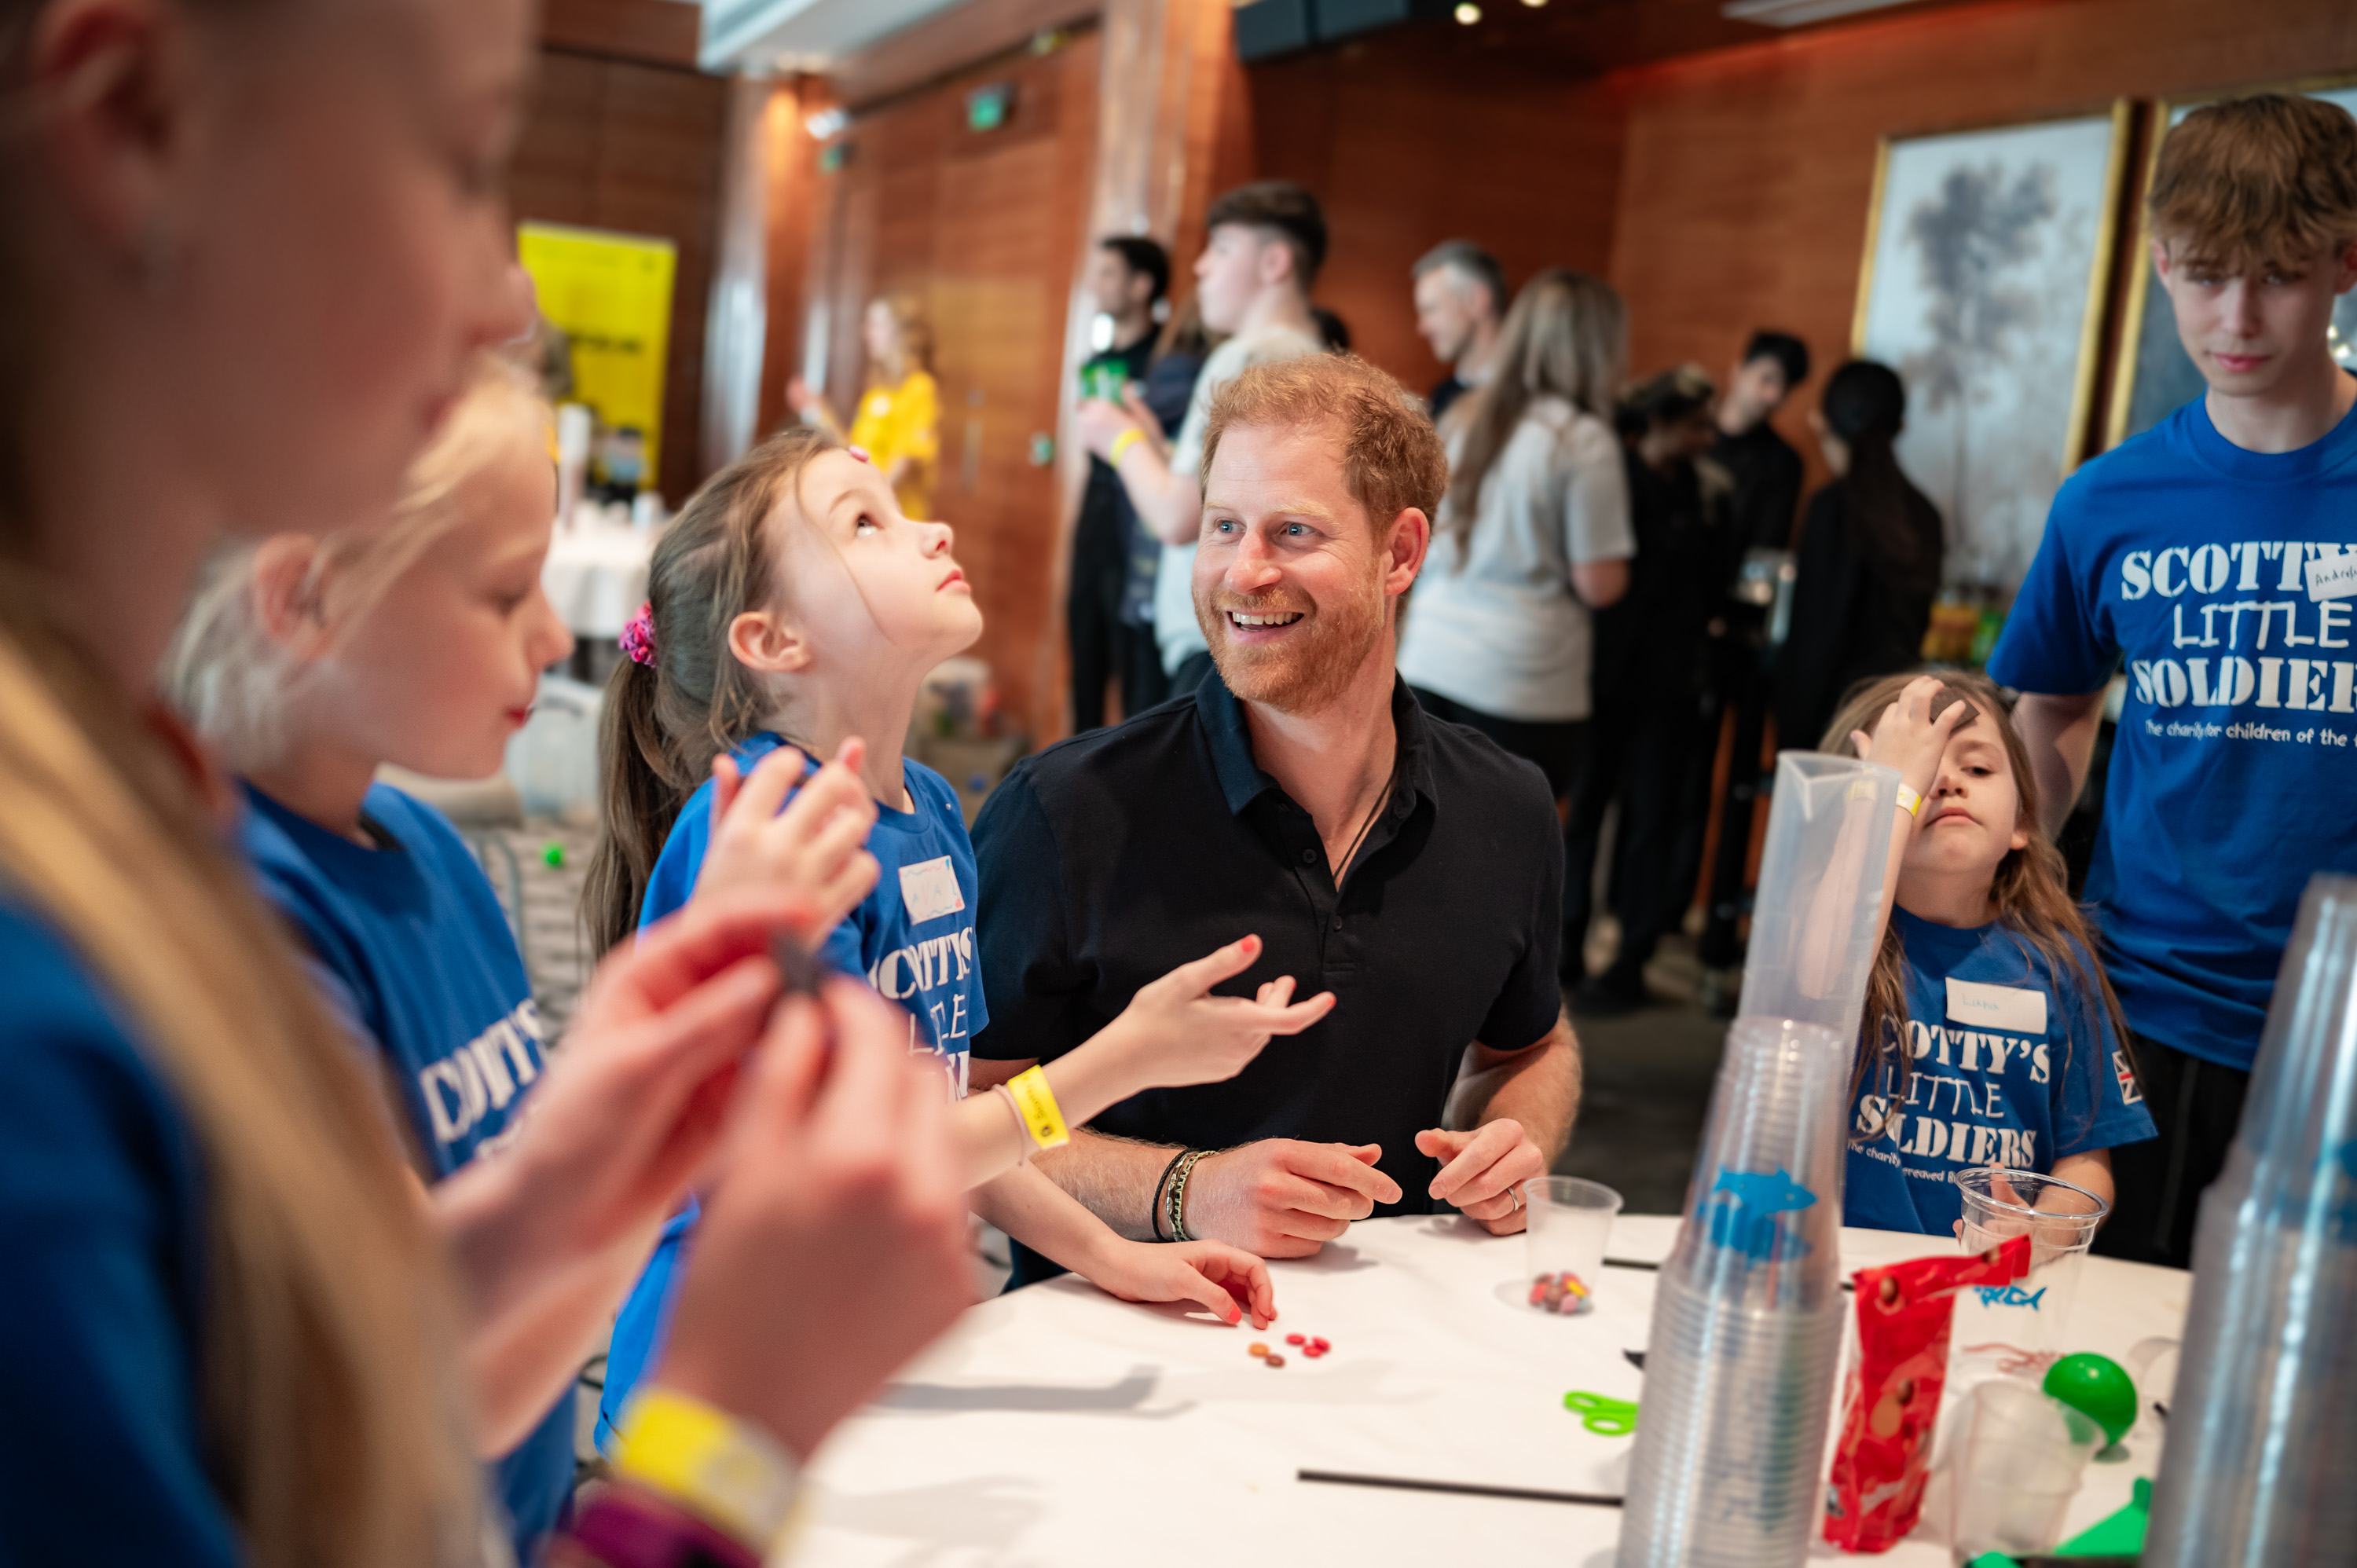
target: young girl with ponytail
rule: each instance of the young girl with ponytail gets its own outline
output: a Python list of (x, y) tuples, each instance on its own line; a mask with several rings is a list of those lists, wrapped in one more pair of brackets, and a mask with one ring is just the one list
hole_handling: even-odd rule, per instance
[[(881, 868), (876, 887), (823, 943), (823, 958), (907, 1008), (909, 1049), (938, 1058), (950, 1097), (963, 1100), (969, 1039), (988, 1017), (974, 956), (974, 858), (954, 791), (939, 775), (899, 752), (924, 675), (978, 637), (982, 623), (944, 523), (910, 521), (866, 454), (806, 427), (782, 433), (708, 482), (668, 528), (651, 558), (649, 603), (631, 629), (608, 693), (602, 736), (606, 831), (585, 893), (594, 940), (608, 948), (676, 908), (726, 859), (707, 838), (712, 802), (731, 791), (736, 773), (783, 750), (832, 756), (864, 779), (877, 813), (866, 844)], [(1223, 1243), (1152, 1246), (1122, 1240), (1024, 1160), (1034, 1144), (1014, 1094), (963, 1101), (953, 1120), (976, 1212), (1123, 1299), (1200, 1301), (1227, 1320), (1265, 1326), (1275, 1313), (1265, 1263)], [(1150, 984), (1086, 1046), (1040, 1070), (1049, 1103), (1073, 1126), (1145, 1089), (1220, 1081), (1239, 1072), (1275, 1034), (1297, 1034), (1331, 1009), (1330, 993), (1294, 1004), (1289, 977), (1263, 987), (1255, 1001), (1211, 996), (1211, 987), (1251, 967), (1260, 944), (1250, 935)], [(673, 1221), (616, 1325), (601, 1409), (600, 1443), (608, 1442), (640, 1369), (662, 1339), (673, 1273), (696, 1214), (692, 1204)]]
[[(450, 823), (430, 806), (374, 778), (382, 763), (439, 778), (482, 778), (499, 770), (507, 739), (527, 716), (540, 672), (572, 647), (538, 585), (556, 502), (547, 408), (515, 369), (487, 357), (439, 435), (414, 467), (393, 521), (317, 539), (293, 533), (227, 549), (212, 563), (167, 666), (167, 694), (239, 779), (244, 799), (242, 845), (265, 894), (296, 931), (334, 1011), (375, 1062), (413, 1170), (430, 1185), (500, 1155), (552, 1063), (522, 960), (487, 875)], [(536, 1563), (573, 1495), (575, 1425), (571, 1380), (655, 1242), (650, 1224), (510, 1337), (468, 1348), (479, 1382), (499, 1408), (478, 1433), (522, 1564)], [(786, 779), (782, 766), (744, 790), (721, 828), (740, 871), (810, 897), (821, 927), (838, 919), (873, 883), (873, 864), (858, 845), (873, 815), (855, 780), (838, 768), (779, 816)]]
[(1894, 767), (1903, 779), (1886, 883), (1886, 918), (1865, 1004), (1845, 1187), (1846, 1224), (1948, 1236), (1963, 1215), (1954, 1176), (1968, 1168), (1999, 1165), (2052, 1176), (2109, 1202), (2113, 1193), (2110, 1148), (2156, 1136), (2138, 1090), (2117, 1003), (2095, 958), (2089, 923), (2068, 892), (2061, 855), (2040, 826), (2035, 779), (2000, 691), (1977, 674), (1892, 675), (1854, 692), (1834, 720), (1822, 748)]

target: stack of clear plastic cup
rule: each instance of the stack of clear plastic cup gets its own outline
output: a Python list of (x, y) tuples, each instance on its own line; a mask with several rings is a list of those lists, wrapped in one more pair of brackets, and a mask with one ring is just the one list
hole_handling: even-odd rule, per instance
[(2239, 1130), (2223, 1171), (2201, 1199), (2194, 1254), (2194, 1288), (2144, 1560), (2148, 1568), (2228, 1568), (2357, 1562), (2357, 879), (2320, 875), (2311, 881), (2278, 979)]
[(1618, 1559), (1619, 1568), (1764, 1568), (1802, 1563), (1823, 1505), (1819, 1480), (1844, 1320), (1837, 1242), (1848, 1092), (1899, 780), (1893, 770), (1809, 753), (1781, 756), (1740, 1014), (1729, 1032), (1677, 1244), (1660, 1273)]
[(1968, 1402), (1964, 1439), (1954, 1482), (1950, 1539), (1964, 1562), (1991, 1552), (2018, 1555), (2047, 1551), (2059, 1541), (2069, 1503), (2080, 1489), (2087, 1459), (2103, 1444), (2104, 1434), (2093, 1420), (2026, 1383), (2001, 1379), (1976, 1385)]

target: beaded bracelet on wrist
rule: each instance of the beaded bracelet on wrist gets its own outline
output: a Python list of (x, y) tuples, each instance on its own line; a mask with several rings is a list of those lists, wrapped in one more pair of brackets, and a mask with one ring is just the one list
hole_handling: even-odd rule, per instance
[(1168, 1211), (1173, 1241), (1185, 1242), (1194, 1240), (1187, 1231), (1184, 1219), (1185, 1193), (1193, 1168), (1210, 1151), (1189, 1149), (1181, 1156), (1174, 1170), (1168, 1203)]
[(1165, 1195), (1172, 1176), (1179, 1164), (1186, 1156), (1187, 1151), (1182, 1148), (1166, 1166), (1157, 1183), (1150, 1207), (1149, 1219), (1153, 1240), (1159, 1241), (1177, 1239), (1165, 1236), (1163, 1226)]

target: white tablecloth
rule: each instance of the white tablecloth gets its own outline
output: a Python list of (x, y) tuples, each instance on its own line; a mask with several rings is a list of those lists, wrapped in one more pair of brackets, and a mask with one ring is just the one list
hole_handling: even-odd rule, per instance
[(647, 597), (649, 559), (658, 534), (655, 530), (590, 525), (558, 527), (543, 569), (543, 587), (558, 615), (576, 638), (614, 639)]
[[(1605, 1568), (1619, 1528), (1619, 1509), (1305, 1483), (1295, 1473), (1312, 1468), (1620, 1495), (1632, 1439), (1591, 1435), (1561, 1402), (1573, 1388), (1641, 1401), (1643, 1378), (1621, 1353), (1646, 1345), (1654, 1274), (1608, 1266), (1593, 1315), (1557, 1320), (1508, 1303), (1524, 1268), (1523, 1245), (1449, 1217), (1363, 1221), (1312, 1261), (1273, 1264), (1280, 1318), (1268, 1333), (1222, 1326), (1202, 1312), (1121, 1305), (1076, 1279), (1060, 1279), (981, 1304), (833, 1439), (812, 1468), (812, 1520), (792, 1560), (798, 1565), (1109, 1564), (1230, 1568), (1262, 1563), (1431, 1564), (1472, 1561)], [(2089, 1259), (2072, 1320), (2074, 1347), (2122, 1357), (2140, 1339), (2179, 1333), (2191, 1282), (2186, 1273)], [(2157, 1468), (2159, 1424), (2146, 1390), (2146, 1420), (2126, 1440), (2126, 1460), (2091, 1466), (2068, 1525), (2072, 1533), (2127, 1503), (2133, 1479)], [(1926, 1237), (1846, 1230), (1846, 1270), (1943, 1251)], [(1667, 1255), (1679, 1222), (1672, 1217), (1622, 1216), (1609, 1255), (1645, 1261)], [(1878, 1562), (1946, 1568), (1948, 1551), (1921, 1530)], [(1282, 1342), (1291, 1331), (1329, 1338), (1332, 1354), (1313, 1363)], [(1262, 1338), (1287, 1356), (1282, 1369), (1249, 1359), (1245, 1346)], [(1842, 1556), (1819, 1540), (1814, 1555)]]

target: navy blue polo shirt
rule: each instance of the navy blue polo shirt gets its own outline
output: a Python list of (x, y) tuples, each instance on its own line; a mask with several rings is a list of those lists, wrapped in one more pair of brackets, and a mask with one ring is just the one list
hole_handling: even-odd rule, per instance
[(1271, 1137), (1382, 1146), (1379, 1165), (1405, 1196), (1377, 1214), (1430, 1211), (1426, 1188), (1439, 1164), (1414, 1148), (1415, 1133), (1437, 1126), (1469, 1042), (1514, 1051), (1540, 1043), (1557, 1025), (1562, 849), (1551, 791), (1538, 769), (1471, 730), (1430, 718), (1401, 682), (1391, 701), (1400, 753), (1395, 790), (1338, 889), (1313, 821), (1254, 760), (1242, 705), (1215, 675), (1189, 695), (1026, 759), (989, 799), (974, 830), (980, 866), (977, 931), (990, 1021), (971, 1047), (979, 1058), (1054, 1060), (1116, 1017), (1141, 986), (1250, 932), (1265, 943), (1256, 965), (1217, 989), (1243, 997), (1284, 973), (1296, 977), (1300, 997), (1333, 990), (1337, 1007), (1297, 1037), (1278, 1039), (1229, 1082), (1147, 1091), (1111, 1108), (1091, 1124), (1099, 1132), (1158, 1144), (1218, 1149)]

